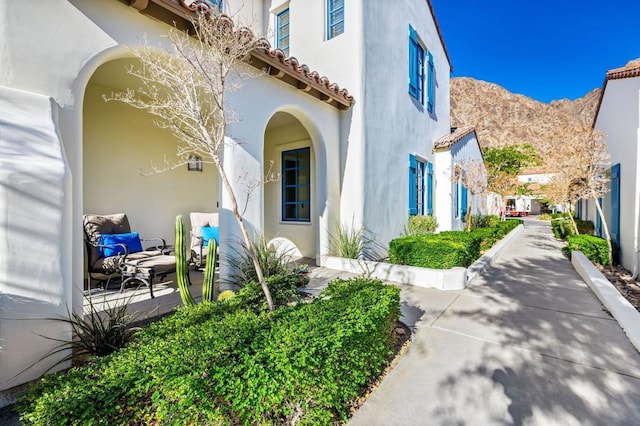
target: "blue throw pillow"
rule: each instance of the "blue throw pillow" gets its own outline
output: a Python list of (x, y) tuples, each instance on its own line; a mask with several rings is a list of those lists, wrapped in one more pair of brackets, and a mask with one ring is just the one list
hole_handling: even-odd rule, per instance
[(112, 245), (118, 243), (127, 245), (129, 253), (142, 252), (142, 247), (138, 232), (131, 232), (133, 233), (109, 234), (101, 234), (98, 241), (99, 244), (109, 246), (111, 247), (101, 247), (100, 250), (101, 257), (108, 257), (120, 254), (125, 254), (124, 247)]
[(201, 232), (203, 240), (203, 246), (208, 246), (208, 243), (211, 238), (215, 239), (217, 245), (219, 245), (219, 227), (218, 227), (205, 226), (201, 228)]

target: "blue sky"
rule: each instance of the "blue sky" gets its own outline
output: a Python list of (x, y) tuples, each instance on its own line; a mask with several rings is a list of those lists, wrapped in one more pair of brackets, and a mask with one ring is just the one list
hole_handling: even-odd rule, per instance
[(592, 89), (601, 86), (607, 70), (623, 66), (629, 61), (640, 57), (640, 0), (431, 0), (454, 68), (452, 77), (466, 76), (496, 83), (515, 93), (523, 94), (544, 102), (564, 98), (574, 99), (582, 96)]

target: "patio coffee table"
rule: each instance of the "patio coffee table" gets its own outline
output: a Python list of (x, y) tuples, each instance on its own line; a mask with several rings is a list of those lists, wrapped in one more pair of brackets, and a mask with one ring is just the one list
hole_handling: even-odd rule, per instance
[(144, 284), (149, 288), (151, 298), (154, 298), (152, 284), (154, 277), (164, 278), (168, 274), (176, 271), (176, 261), (175, 256), (167, 255), (162, 255), (154, 256), (137, 260), (128, 261), (120, 266), (122, 280), (120, 292), (124, 291), (126, 284), (133, 281), (138, 281)]

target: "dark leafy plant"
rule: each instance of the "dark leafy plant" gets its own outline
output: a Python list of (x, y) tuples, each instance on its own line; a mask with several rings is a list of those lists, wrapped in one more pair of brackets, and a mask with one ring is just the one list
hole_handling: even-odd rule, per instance
[[(278, 275), (286, 274), (290, 271), (288, 265), (292, 262), (292, 258), (290, 250), (277, 250), (269, 246), (268, 241), (262, 236), (253, 241), (253, 248), (265, 278)], [(226, 279), (234, 285), (243, 286), (249, 283), (258, 281), (254, 265), (247, 247), (243, 244), (239, 248), (235, 248), (233, 253), (228, 257), (228, 261), (232, 270), (230, 277)]]
[(380, 373), (392, 349), (393, 329), (399, 314), (399, 289), (376, 280), (360, 278), (350, 281), (340, 281), (330, 284), (323, 298), (259, 314), (232, 303), (235, 297), (224, 303), (216, 302), (181, 308), (173, 315), (151, 325), (140, 332), (128, 347), (63, 374), (48, 375), (21, 399), (18, 410), (24, 424), (249, 424), (334, 424), (347, 421), (351, 401), (360, 395), (367, 383)]

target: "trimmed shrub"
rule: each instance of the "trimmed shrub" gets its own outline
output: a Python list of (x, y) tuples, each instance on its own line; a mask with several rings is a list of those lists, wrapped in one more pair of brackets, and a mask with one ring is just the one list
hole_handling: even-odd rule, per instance
[(552, 219), (551, 224), (552, 231), (556, 239), (565, 239), (567, 236), (575, 234), (572, 223), (570, 218), (564, 217)]
[(592, 221), (588, 220), (584, 220), (576, 219), (575, 221), (578, 229), (579, 234), (593, 235), (595, 229), (594, 224)]
[(500, 222), (501, 222), (501, 218), (497, 215), (474, 215), (471, 219), (471, 223), (472, 229), (485, 228), (490, 228), (497, 227)]
[(564, 248), (569, 256), (575, 250), (579, 250), (590, 260), (594, 263), (600, 265), (608, 265), (608, 255), (609, 251), (606, 239), (590, 235), (572, 235), (567, 237), (567, 244)]
[[(300, 281), (297, 275), (291, 272), (287, 273), (268, 277), (265, 281), (270, 291), (274, 305), (276, 308), (287, 304), (291, 299), (297, 295), (297, 290)], [(257, 313), (268, 311), (268, 307), (264, 293), (258, 281), (249, 282), (235, 294), (233, 298), (229, 299), (229, 303), (236, 307), (247, 308)]]
[[(566, 217), (561, 218), (553, 219), (551, 222), (552, 231), (557, 239), (565, 239), (571, 235), (576, 235), (570, 218)], [(594, 225), (592, 221), (586, 220), (574, 219), (577, 228), (580, 235), (581, 234), (592, 235), (594, 232)]]
[(410, 217), (406, 226), (403, 233), (406, 236), (411, 236), (426, 235), (435, 233), (438, 225), (436, 218), (432, 216), (428, 215), (415, 215)]
[(393, 329), (399, 314), (399, 289), (371, 279), (359, 278), (351, 281), (338, 281), (330, 284), (324, 298), (279, 309), (270, 314), (258, 314), (231, 304), (216, 302), (181, 308), (178, 312), (140, 332), (131, 346), (80, 368), (71, 369), (67, 373), (46, 376), (21, 399), (19, 408), (23, 424), (284, 424), (297, 422), (301, 424), (333, 424), (347, 420), (350, 402), (362, 392), (367, 382), (380, 373), (387, 357), (392, 351)]
[(392, 240), (389, 244), (389, 259), (391, 263), (437, 269), (447, 269), (458, 266), (467, 267), (479, 257), (480, 251), (481, 238), (471, 233), (456, 231), (452, 231), (433, 235), (409, 237), (402, 237)]

